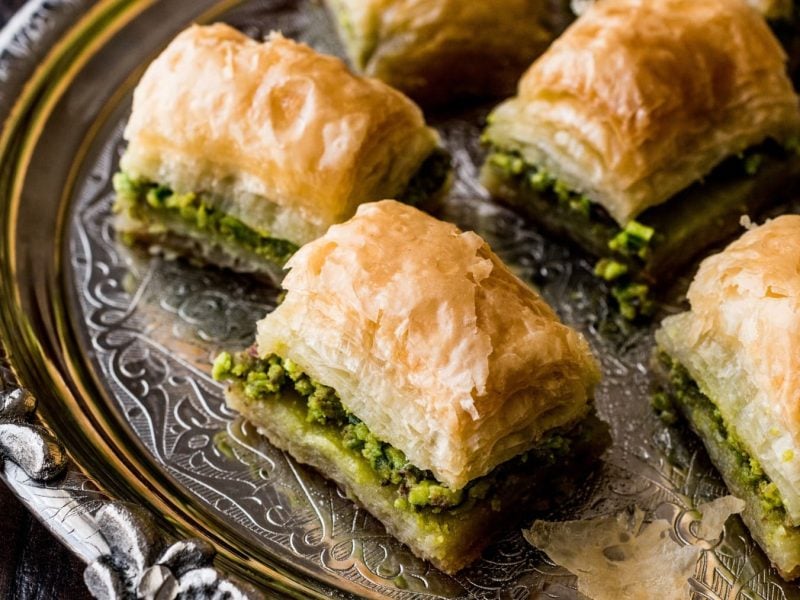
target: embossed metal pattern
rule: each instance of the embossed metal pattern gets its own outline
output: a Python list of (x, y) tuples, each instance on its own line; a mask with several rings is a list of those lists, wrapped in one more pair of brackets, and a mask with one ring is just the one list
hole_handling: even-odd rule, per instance
[[(517, 530), (500, 537), (477, 562), (455, 577), (445, 576), (412, 555), (322, 477), (275, 450), (223, 404), (221, 387), (209, 378), (209, 360), (219, 350), (247, 346), (252, 340), (254, 322), (274, 306), (277, 291), (232, 274), (128, 253), (115, 243), (110, 211), (112, 178), (122, 147), (121, 135), (138, 69), (188, 21), (222, 18), (256, 37), (276, 28), (328, 52), (340, 52), (327, 14), (314, 2), (281, 0), (217, 3), (208, 1), (106, 2), (40, 2), (32, 11), (29, 47), (24, 33), (0, 55), (0, 77), (9, 83), (0, 95), (0, 116), (8, 116), (15, 93), (56, 38), (69, 40), (45, 63), (52, 71), (21, 97), (0, 144), (0, 232), (0, 332), (17, 375), (39, 400), (42, 420), (63, 441), (71, 458), (63, 478), (38, 485), (14, 464), (5, 465), (4, 478), (62, 539), (95, 566), (119, 555), (119, 544), (102, 532), (111, 496), (152, 510), (161, 540), (200, 537), (189, 556), (206, 566), (212, 546), (219, 553), (215, 565), (270, 590), (331, 597), (577, 598), (573, 578), (526, 544)], [(457, 160), (457, 183), (440, 216), (481, 233), (522, 278), (536, 285), (566, 321), (584, 332), (602, 361), (605, 378), (596, 395), (599, 414), (610, 423), (614, 444), (582, 494), (547, 518), (576, 518), (608, 513), (635, 504), (672, 522), (676, 539), (706, 549), (691, 583), (694, 597), (725, 600), (795, 598), (799, 590), (781, 581), (737, 519), (731, 521), (722, 540), (712, 545), (693, 536), (694, 506), (726, 492), (697, 441), (680, 428), (666, 428), (649, 410), (651, 329), (618, 322), (605, 306), (603, 286), (592, 277), (590, 263), (578, 254), (543, 237), (516, 215), (490, 203), (476, 179), (482, 152), (478, 140), (485, 109), (475, 109), (432, 120)], [(159, 554), (161, 542), (144, 542), (134, 571), (143, 593), (173, 593), (184, 568)], [(94, 7), (65, 38), (61, 35), (80, 7)], [(112, 591), (121, 580), (94, 566)]]
[(105, 505), (97, 514), (96, 521), (99, 532), (109, 544), (110, 552), (102, 555), (87, 567), (84, 574), (85, 583), (93, 596), (99, 600), (112, 600), (128, 598), (141, 598), (149, 600), (174, 600), (178, 598), (218, 598), (228, 600), (260, 600), (264, 597), (258, 590), (224, 578), (211, 565), (215, 552), (214, 548), (205, 542), (193, 539), (175, 542), (167, 547), (148, 513), (139, 507), (129, 506), (116, 502)]

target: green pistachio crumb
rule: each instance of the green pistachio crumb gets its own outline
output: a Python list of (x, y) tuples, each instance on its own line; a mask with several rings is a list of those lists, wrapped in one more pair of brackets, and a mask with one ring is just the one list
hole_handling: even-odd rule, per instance
[(765, 158), (763, 154), (753, 154), (748, 156), (744, 160), (744, 167), (745, 171), (748, 175), (752, 176), (757, 174)]
[(113, 188), (117, 195), (125, 196), (129, 199), (136, 199), (139, 194), (140, 185), (133, 178), (122, 172), (118, 172), (113, 175), (112, 182)]
[(438, 484), (429, 480), (425, 480), (413, 486), (412, 486), (408, 493), (408, 500), (411, 505), (418, 506), (437, 506), (441, 507), (458, 505), (461, 501), (464, 490), (452, 490), (446, 486)]
[(167, 195), (167, 189), (159, 186), (151, 188), (146, 192), (145, 199), (148, 205), (156, 209), (164, 207), (164, 202)]
[(546, 171), (539, 169), (529, 174), (528, 179), (529, 184), (536, 192), (546, 192), (553, 184), (553, 180)]
[(393, 507), (400, 510), (408, 510), (410, 507), (408, 500), (404, 497), (399, 497), (394, 500)]
[(772, 482), (762, 481), (758, 485), (758, 490), (763, 509), (767, 511), (778, 509), (782, 509), (784, 505), (781, 497), (776, 485)]
[(628, 273), (628, 266), (614, 259), (604, 258), (597, 262), (594, 269), (594, 274), (608, 282), (616, 280)]
[[(114, 213), (126, 213), (135, 218), (148, 221), (150, 233), (159, 224), (164, 226), (165, 219), (179, 219), (191, 227), (240, 246), (282, 266), (297, 249), (297, 246), (286, 240), (270, 237), (269, 232), (255, 230), (231, 215), (225, 214), (212, 206), (205, 195), (191, 192), (185, 193), (176, 193), (168, 187), (138, 180), (123, 172), (114, 174), (113, 185), (117, 196), (113, 208)], [(135, 241), (135, 235), (129, 235), (131, 246)], [(155, 219), (152, 214), (158, 215)]]
[(564, 202), (569, 202), (571, 195), (571, 191), (569, 187), (561, 180), (557, 180), (553, 186), (553, 190), (557, 197), (559, 201)]
[(611, 292), (619, 306), (620, 312), (625, 319), (633, 321), (639, 316), (646, 316), (652, 313), (654, 305), (650, 297), (650, 291), (648, 285), (640, 283), (626, 283), (616, 285), (612, 288)]
[(591, 201), (586, 195), (573, 195), (569, 201), (569, 205), (572, 210), (586, 218), (590, 217), (591, 211)]
[(525, 163), (522, 158), (510, 154), (500, 153), (494, 153), (490, 155), (489, 160), (492, 165), (509, 175), (519, 175), (525, 170)]
[(648, 246), (652, 239), (655, 232), (653, 228), (633, 220), (628, 222), (622, 231), (609, 241), (608, 246), (611, 250), (627, 256), (638, 256), (643, 259), (647, 258)]
[(274, 372), (266, 371), (268, 372), (258, 371), (250, 371), (247, 375), (244, 387), (245, 394), (250, 398), (255, 400), (262, 396), (276, 393), (281, 389), (282, 375), (275, 377)]
[(214, 360), (212, 368), (212, 378), (217, 381), (222, 381), (228, 378), (233, 364), (233, 359), (231, 354), (227, 352), (222, 352)]
[(174, 193), (165, 196), (163, 205), (167, 208), (178, 208), (178, 209), (190, 207), (196, 201), (196, 195), (193, 193), (180, 194)]
[(672, 425), (676, 423), (678, 419), (674, 404), (668, 394), (662, 392), (658, 392), (653, 395), (651, 399), (651, 405), (657, 414), (661, 421), (668, 425)]

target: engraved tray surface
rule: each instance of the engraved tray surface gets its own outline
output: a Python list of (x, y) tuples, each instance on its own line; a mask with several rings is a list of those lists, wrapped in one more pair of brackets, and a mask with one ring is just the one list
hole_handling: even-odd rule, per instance
[[(115, 244), (110, 212), (111, 180), (124, 145), (120, 138), (135, 81), (158, 50), (191, 21), (225, 20), (257, 38), (275, 29), (327, 52), (342, 54), (326, 12), (312, 1), (262, 0), (245, 2), (108, 0), (34, 3), (0, 39), (1, 114), (7, 121), (0, 143), (0, 336), (18, 380), (39, 399), (39, 417), (65, 445), (71, 458), (65, 475), (47, 484), (35, 483), (13, 464), (5, 463), (4, 479), (62, 540), (89, 562), (109, 550), (93, 518), (112, 497), (152, 510), (165, 536), (198, 536), (217, 547), (217, 567), (275, 593), (333, 597), (578, 598), (574, 578), (525, 543), (517, 529), (494, 542), (477, 563), (450, 578), (417, 559), (324, 479), (268, 445), (222, 403), (222, 388), (209, 377), (210, 360), (221, 348), (244, 348), (252, 342), (254, 322), (274, 306), (278, 290), (226, 273), (179, 262), (133, 256)], [(676, 540), (705, 548), (691, 585), (695, 598), (800, 598), (797, 587), (783, 583), (737, 519), (731, 520), (723, 538), (713, 545), (692, 535), (693, 507), (727, 492), (696, 440), (679, 428), (665, 427), (649, 409), (652, 326), (632, 326), (618, 321), (605, 305), (603, 288), (591, 275), (591, 261), (543, 237), (519, 217), (490, 203), (475, 177), (483, 154), (478, 139), (486, 107), (429, 116), (455, 157), (458, 181), (439, 216), (480, 233), (522, 278), (537, 286), (565, 320), (585, 333), (603, 364), (604, 378), (596, 397), (598, 412), (611, 426), (613, 445), (580, 496), (545, 518), (580, 518), (617, 511), (635, 504), (673, 522)], [(0, 393), (13, 384), (0, 366)], [(673, 296), (677, 298), (687, 282), (678, 281)], [(679, 310), (678, 305), (664, 305), (661, 314)]]

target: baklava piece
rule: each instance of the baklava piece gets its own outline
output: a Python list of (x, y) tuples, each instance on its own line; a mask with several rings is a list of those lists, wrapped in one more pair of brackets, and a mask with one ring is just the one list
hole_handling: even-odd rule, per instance
[(278, 279), (285, 262), (299, 246), (322, 235), (330, 225), (350, 218), (360, 203), (394, 195), (411, 204), (433, 203), (446, 189), (450, 176), (449, 156), (438, 146), (438, 135), (426, 125), (422, 113), (411, 100), (380, 82), (352, 74), (339, 59), (323, 55), (274, 33), (261, 44), (226, 25), (194, 26), (180, 34), (148, 68), (134, 92), (133, 109), (123, 137), (129, 142), (116, 177), (116, 229), (123, 239), (178, 252), (201, 260)]
[(601, 374), (583, 336), (561, 323), (550, 307), (506, 268), (480, 237), (393, 200), (362, 205), (354, 218), (300, 249), (287, 264), (285, 301), (259, 323), (255, 347), (238, 354), (222, 353), (214, 363), (214, 377), (231, 383), (225, 396), (230, 407), (244, 415), (275, 445), (329, 477), (385, 525), (389, 532), (437, 567), (452, 574), (474, 560), (505, 523), (516, 521), (572, 490), (608, 441), (607, 429), (592, 413), (593, 390)]
[(746, 508), (742, 516), (754, 537), (783, 576), (790, 580), (800, 575), (800, 215), (783, 216), (749, 231), (722, 252), (704, 260), (689, 290), (690, 311), (667, 318), (656, 335), (661, 362), (669, 374), (668, 398), (658, 398), (662, 410), (671, 399), (697, 432), (732, 493), (746, 501)]
[(517, 207), (548, 230), (568, 238), (602, 260), (596, 266), (597, 274), (614, 283), (613, 291), (625, 316), (633, 317), (646, 307), (647, 286), (670, 280), (670, 275), (705, 248), (735, 234), (741, 214), (752, 214), (794, 193), (800, 185), (800, 105), (786, 71), (786, 54), (758, 12), (740, 0), (605, 0), (591, 6), (521, 78), (517, 96), (501, 104), (490, 114), (484, 140), (491, 147), (482, 174), (484, 184), (495, 197)]
[(491, 2), (455, 0), (327, 0), (352, 63), (359, 70), (384, 81), (428, 105), (455, 102), (472, 97), (501, 97), (512, 93), (519, 77), (536, 57), (542, 53), (573, 18), (567, 0), (495, 0)]

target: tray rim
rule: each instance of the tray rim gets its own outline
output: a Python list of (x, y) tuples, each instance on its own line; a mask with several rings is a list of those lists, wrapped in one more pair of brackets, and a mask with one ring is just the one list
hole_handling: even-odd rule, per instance
[[(141, 542), (137, 550), (149, 554), (151, 561), (141, 565), (140, 574), (148, 567), (155, 567), (156, 554), (176, 539), (176, 534), (155, 521), (150, 509), (113, 496), (93, 479), (86, 467), (67, 455), (68, 450), (55, 436), (46, 419), (35, 409), (22, 425), (41, 432), (41, 438), (63, 456), (60, 463), (48, 473), (32, 477), (17, 464), (30, 449), (26, 442), (4, 448), (0, 478), (46, 528), (88, 566), (83, 576), (90, 592), (97, 597), (122, 598), (122, 587), (110, 587), (103, 572), (98, 580), (89, 573), (111, 556), (130, 549), (125, 547), (133, 537)], [(5, 79), (0, 92), (0, 157), (6, 158), (14, 143), (20, 122), (31, 99), (42, 93), (45, 98), (55, 91), (48, 89), (48, 81), (64, 53), (104, 17), (118, 19), (125, 14), (139, 14), (157, 0), (29, 0), (9, 21), (0, 32), (0, 74)], [(212, 570), (215, 584), (241, 598), (281, 597), (325, 597), (317, 589), (304, 583), (302, 574), (281, 572), (262, 564), (255, 577), (268, 588), (259, 590), (230, 576), (231, 566), (236, 566), (231, 552), (207, 545), (204, 550), (208, 555), (201, 565), (206, 585)], [(2, 411), (17, 397), (35, 400), (34, 385), (25, 386), (9, 353), (10, 344), (2, 338), (10, 333), (0, 314), (0, 426), (22, 422), (18, 414)], [(201, 14), (216, 14), (238, 4), (241, 0), (222, 0)], [(0, 190), (0, 194), (11, 192), (11, 202), (0, 197), (0, 209), (5, 210), (19, 193), (19, 185)], [(2, 240), (0, 251), (0, 268), (6, 258), (6, 241)], [(75, 479), (85, 488), (86, 495), (76, 494)], [(197, 541), (189, 537), (175, 543), (193, 544)], [(67, 516), (55, 519), (68, 506)], [(36, 490), (47, 489), (47, 495), (37, 495)], [(81, 540), (73, 534), (78, 530), (83, 531)], [(23, 163), (28, 148), (22, 145)], [(247, 570), (240, 562), (235, 571)], [(88, 504), (82, 508), (75, 506), (82, 501)], [(0, 292), (6, 287), (0, 279)], [(59, 211), (63, 212), (63, 204), (60, 200)]]

